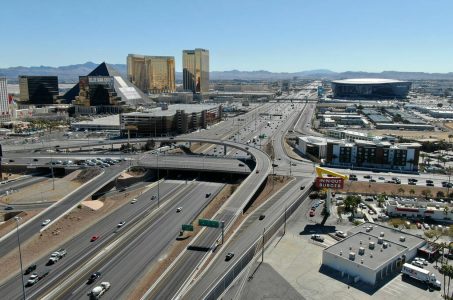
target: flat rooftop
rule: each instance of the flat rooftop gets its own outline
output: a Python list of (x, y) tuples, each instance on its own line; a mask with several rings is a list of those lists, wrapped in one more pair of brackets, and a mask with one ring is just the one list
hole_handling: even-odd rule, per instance
[(195, 113), (199, 113), (204, 110), (208, 110), (219, 107), (219, 105), (213, 104), (176, 104), (172, 105), (168, 105), (168, 109), (164, 110), (160, 107), (154, 108), (149, 110), (145, 112), (133, 112), (124, 114), (122, 115), (129, 116), (141, 116), (152, 117), (171, 116), (175, 115), (178, 110), (184, 110), (188, 114)]
[(97, 118), (96, 118), (92, 120), (89, 120), (77, 122), (72, 123), (71, 125), (99, 125), (116, 126), (120, 127), (120, 122), (119, 115), (113, 115), (105, 117)]
[[(404, 245), (411, 249), (415, 247), (419, 247), (421, 244), (425, 243), (425, 240), (415, 235), (392, 228), (374, 223), (366, 222), (349, 230), (348, 233), (352, 234), (359, 233), (359, 232), (378, 237), (380, 236), (381, 232), (384, 233), (383, 239), (390, 241), (394, 243)], [(401, 235), (405, 237), (405, 241), (401, 243), (400, 239)], [(371, 231), (366, 232), (368, 227), (372, 227)]]
[[(339, 259), (349, 260), (350, 262), (356, 264), (358, 268), (360, 266), (375, 270), (384, 265), (389, 261), (395, 259), (396, 256), (401, 255), (407, 250), (407, 246), (395, 243), (389, 240), (384, 236), (382, 244), (378, 244), (378, 237), (368, 233), (358, 232), (345, 239), (323, 250), (335, 256)], [(374, 241), (374, 249), (369, 249), (369, 243)], [(355, 252), (355, 259), (350, 259), (350, 253)], [(359, 254), (359, 249), (360, 247), (364, 248), (364, 254)], [(383, 242), (388, 244), (385, 249), (383, 245)]]

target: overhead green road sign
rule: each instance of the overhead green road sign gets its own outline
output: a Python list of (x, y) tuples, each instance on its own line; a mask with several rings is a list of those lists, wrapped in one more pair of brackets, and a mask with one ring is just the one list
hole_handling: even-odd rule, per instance
[(194, 231), (193, 225), (191, 224), (182, 224), (182, 230), (185, 231)]
[(220, 226), (220, 222), (216, 220), (204, 219), (199, 219), (199, 226), (204, 226), (208, 227), (219, 228)]

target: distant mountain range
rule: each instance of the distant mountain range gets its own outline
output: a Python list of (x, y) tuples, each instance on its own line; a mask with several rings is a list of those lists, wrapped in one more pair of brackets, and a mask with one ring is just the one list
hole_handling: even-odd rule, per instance
[[(280, 73), (276, 73), (263, 70), (255, 71), (241, 71), (237, 70), (225, 71), (214, 71), (210, 72), (210, 80), (276, 80), (291, 79), (295, 77), (302, 79), (324, 79), (328, 80), (354, 78), (380, 78), (406, 80), (453, 80), (453, 72), (445, 73), (404, 72), (392, 71), (384, 71), (379, 73), (359, 72), (348, 71), (346, 72), (335, 72), (325, 69), (314, 70), (289, 73), (284, 72)], [(91, 62), (87, 62), (83, 64), (80, 64), (56, 67), (43, 66), (33, 67), (13, 67), (0, 69), (0, 76), (6, 76), (11, 83), (17, 82), (19, 75), (39, 75), (58, 76), (61, 83), (72, 83), (78, 81), (78, 76), (86, 75), (94, 69), (98, 64)], [(126, 74), (126, 64), (110, 64), (119, 72), (124, 75)], [(182, 80), (182, 72), (176, 72), (176, 80)]]

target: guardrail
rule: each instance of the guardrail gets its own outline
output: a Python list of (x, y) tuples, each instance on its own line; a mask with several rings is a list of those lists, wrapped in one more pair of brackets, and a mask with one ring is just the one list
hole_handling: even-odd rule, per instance
[(312, 186), (309, 186), (301, 196), (290, 205), (288, 207), (273, 223), (263, 234), (264, 238), (260, 236), (241, 256), (219, 280), (208, 288), (203, 294), (202, 299), (211, 300), (218, 299), (227, 289), (234, 280), (253, 259), (260, 249), (265, 246), (266, 242), (268, 242), (277, 231), (287, 218), (291, 216), (301, 204), (312, 190)]

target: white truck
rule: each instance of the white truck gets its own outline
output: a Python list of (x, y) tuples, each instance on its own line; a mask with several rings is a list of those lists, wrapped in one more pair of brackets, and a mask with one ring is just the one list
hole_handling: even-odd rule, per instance
[(50, 265), (55, 263), (61, 259), (61, 258), (65, 256), (67, 252), (66, 250), (61, 248), (61, 249), (58, 250), (52, 253), (47, 264)]
[(403, 264), (402, 272), (403, 276), (406, 275), (411, 277), (415, 279), (426, 283), (436, 288), (440, 289), (441, 287), (441, 283), (438, 279), (437, 281), (435, 274), (434, 274), (428, 270), (412, 265), (408, 263)]
[(109, 282), (103, 282), (98, 286), (94, 287), (88, 294), (91, 300), (96, 300), (101, 298), (101, 297), (110, 287), (111, 286)]

